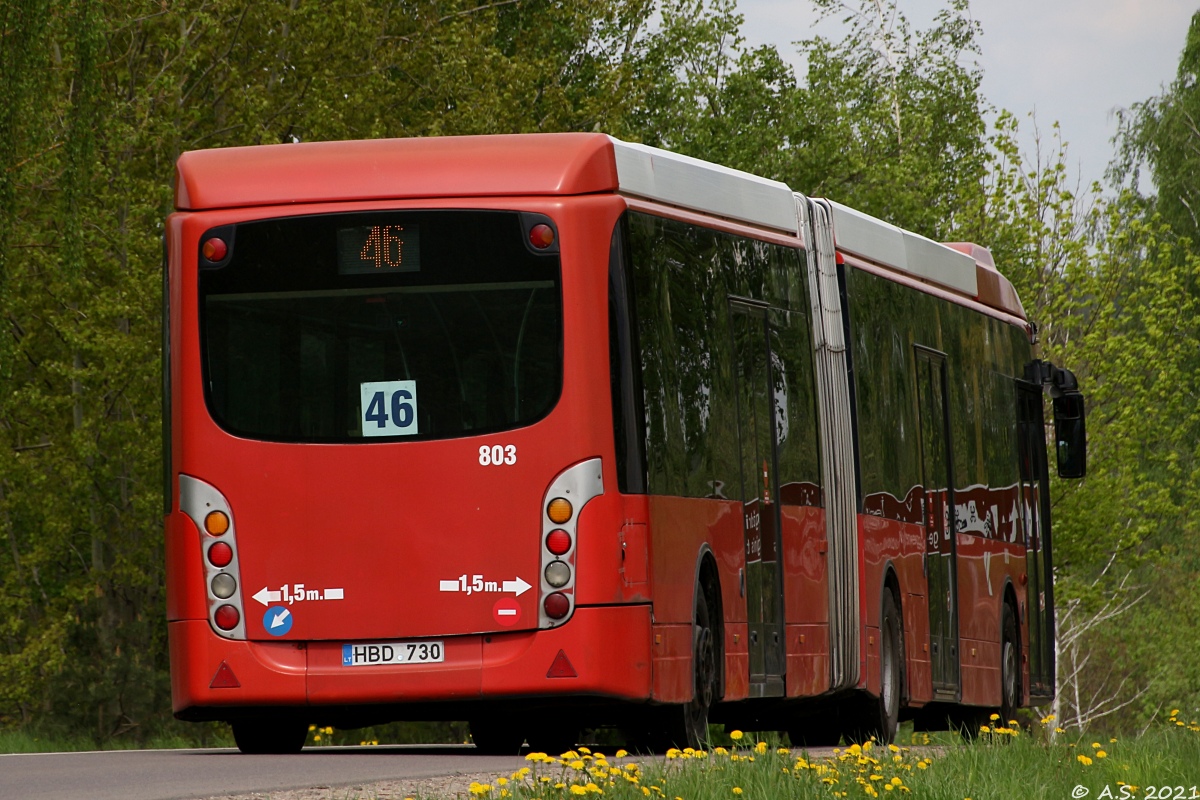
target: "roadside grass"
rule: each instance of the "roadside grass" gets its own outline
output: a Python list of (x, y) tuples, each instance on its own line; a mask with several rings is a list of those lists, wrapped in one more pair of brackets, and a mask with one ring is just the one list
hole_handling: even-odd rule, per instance
[(0, 729), (0, 754), (68, 752), (107, 750), (162, 749), (182, 749), (200, 747), (232, 747), (234, 742), (227, 726), (215, 723), (199, 725), (178, 723), (178, 730), (172, 725), (147, 737), (125, 736), (113, 736), (99, 741), (95, 736), (51, 730), (21, 729), (6, 730)]
[(626, 800), (653, 798), (692, 800), (807, 800), (811, 798), (928, 798), (932, 800), (983, 800), (993, 798), (1028, 800), (1192, 800), (1200, 796), (1200, 725), (1184, 723), (1175, 713), (1167, 722), (1134, 739), (1066, 735), (1048, 719), (1030, 730), (997, 722), (985, 727), (973, 741), (931, 746), (882, 746), (872, 742), (836, 749), (832, 757), (817, 757), (735, 731), (731, 747), (717, 746), (710, 751), (672, 750), (663, 758), (648, 760), (618, 750), (611, 758), (583, 747), (557, 756), (531, 752), (526, 767), (487, 783), (472, 783), (469, 793), (480, 800), (547, 800), (597, 795)]

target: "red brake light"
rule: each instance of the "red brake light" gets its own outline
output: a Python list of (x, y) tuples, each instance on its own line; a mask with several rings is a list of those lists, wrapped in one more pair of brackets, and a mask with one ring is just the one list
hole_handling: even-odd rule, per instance
[(204, 258), (211, 262), (218, 262), (224, 259), (228, 251), (226, 243), (220, 238), (214, 237), (205, 241), (202, 246), (202, 251)]
[(530, 242), (535, 249), (545, 249), (551, 246), (555, 240), (555, 232), (548, 224), (540, 223), (531, 228), (529, 236)]
[(224, 542), (217, 542), (208, 549), (208, 558), (211, 564), (221, 569), (231, 563), (233, 556), (232, 548)]
[(214, 620), (217, 626), (223, 630), (228, 631), (236, 628), (240, 621), (240, 615), (237, 609), (231, 605), (227, 604), (219, 607), (214, 614)]
[(546, 546), (549, 551), (555, 555), (561, 556), (567, 553), (570, 549), (572, 544), (570, 535), (564, 530), (560, 529), (555, 529), (548, 534), (546, 540)]
[(555, 592), (545, 597), (544, 604), (544, 609), (547, 616), (553, 619), (561, 619), (566, 616), (570, 609), (570, 602), (564, 594), (559, 592)]

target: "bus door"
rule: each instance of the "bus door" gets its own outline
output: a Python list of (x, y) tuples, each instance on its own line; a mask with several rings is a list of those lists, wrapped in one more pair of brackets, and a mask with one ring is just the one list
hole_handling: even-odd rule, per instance
[(958, 598), (956, 582), (956, 525), (948, 405), (948, 387), (944, 354), (916, 345), (916, 361), (924, 491), (924, 513), (926, 532), (925, 567), (928, 591), (931, 672), (935, 699), (957, 701), (960, 683), (958, 633)]
[(733, 342), (732, 353), (738, 405), (738, 424), (744, 521), (745, 566), (744, 585), (749, 626), (750, 696), (780, 696), (784, 694), (785, 648), (779, 534), (780, 528), (776, 463), (777, 436), (773, 396), (768, 330), (767, 306), (751, 301), (730, 300), (730, 313)]
[(1040, 386), (1017, 380), (1018, 424), (1019, 490), (1016, 500), (1023, 527), (1026, 548), (1027, 592), (1024, 615), (1028, 625), (1028, 657), (1031, 701), (1047, 701), (1053, 697), (1055, 685), (1054, 620), (1051, 551), (1048, 524), (1048, 468), (1045, 449), (1045, 431), (1042, 390)]

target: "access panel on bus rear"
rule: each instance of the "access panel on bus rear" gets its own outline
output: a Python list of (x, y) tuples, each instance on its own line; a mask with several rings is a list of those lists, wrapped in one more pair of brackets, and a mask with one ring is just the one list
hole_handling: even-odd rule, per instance
[(183, 432), (184, 465), (204, 465), (196, 476), (223, 493), (233, 517), (247, 636), (252, 639), (329, 639), (368, 643), (536, 627), (543, 492), (565, 465), (544, 454), (545, 433), (535, 425), (554, 409), (562, 391), (562, 274), (553, 235), (530, 240), (536, 226), (554, 226), (548, 217), (509, 210), (384, 210), (264, 219), (210, 229), (200, 235), (195, 302), (199, 368), (189, 372), (191, 406)]

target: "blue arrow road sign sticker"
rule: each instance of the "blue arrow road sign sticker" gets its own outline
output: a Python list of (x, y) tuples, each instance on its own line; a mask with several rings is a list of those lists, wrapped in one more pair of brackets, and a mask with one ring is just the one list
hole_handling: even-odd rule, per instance
[(293, 616), (289, 610), (282, 606), (272, 606), (267, 609), (263, 619), (263, 625), (267, 633), (273, 636), (284, 636), (291, 630), (294, 620)]

